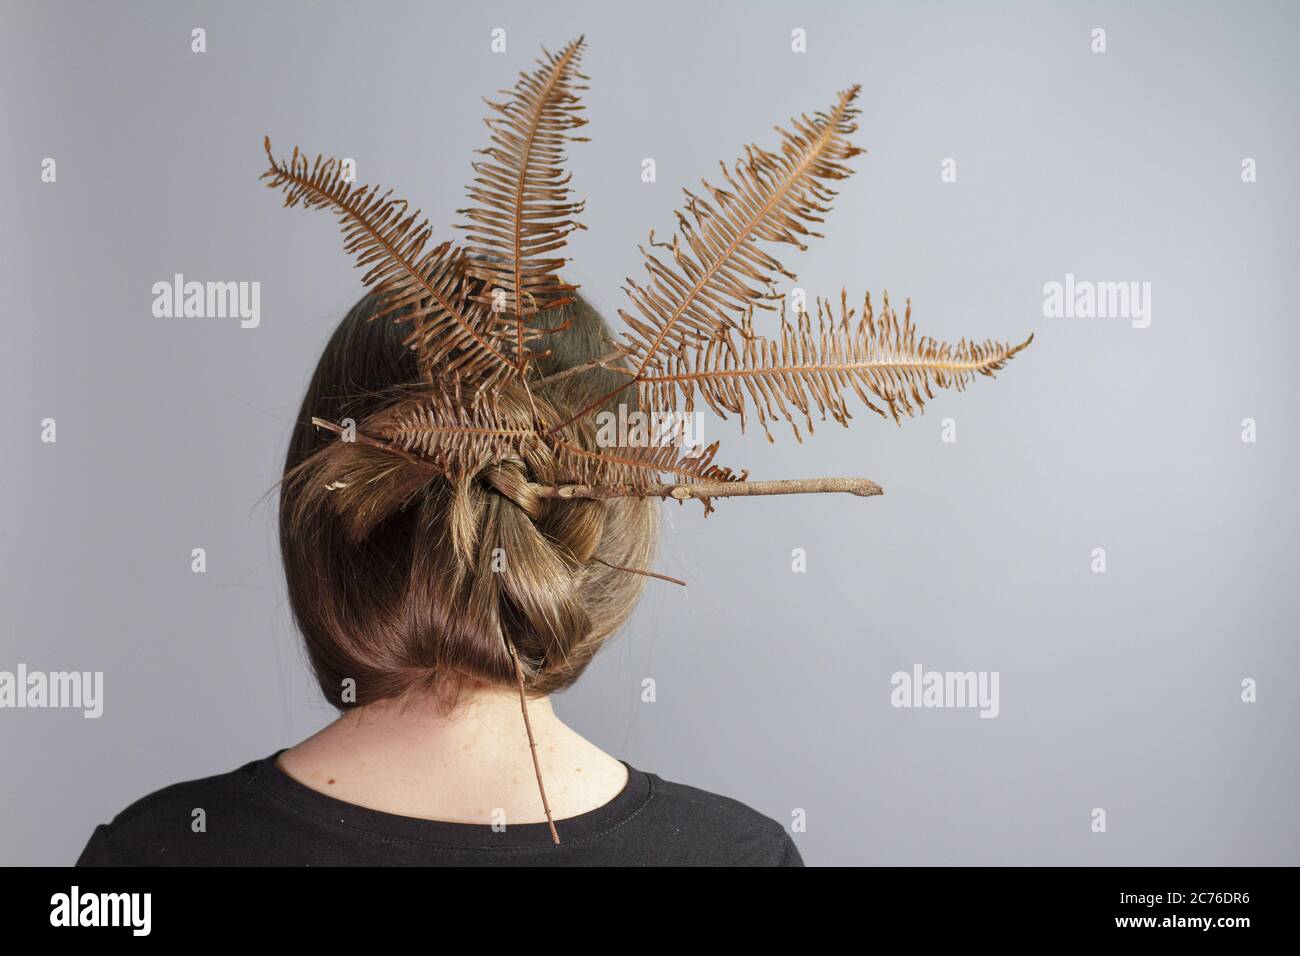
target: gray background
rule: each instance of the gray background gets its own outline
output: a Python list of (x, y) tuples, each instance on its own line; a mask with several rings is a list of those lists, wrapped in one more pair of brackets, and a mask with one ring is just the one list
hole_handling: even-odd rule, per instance
[[(1295, 472), (1298, 10), (1294, 4), (719, 4), (11, 4), (0, 6), (0, 163), (3, 433), (0, 669), (105, 671), (106, 712), (98, 721), (67, 711), (0, 710), (0, 862), (71, 863), (93, 828), (142, 794), (173, 781), (222, 772), (309, 735), (333, 716), (309, 679), (285, 603), (267, 492), (277, 477), (292, 417), (322, 342), (362, 288), (328, 215), (287, 210), (261, 185), (262, 141), (357, 158), (361, 180), (397, 187), (450, 236), (475, 148), (486, 144), (481, 97), (509, 84), (538, 52), (586, 33), (591, 143), (573, 148), (572, 170), (588, 209), (570, 277), (612, 314), (650, 226), (668, 232), (681, 191), (797, 112), (826, 107), (840, 87), (862, 82), (861, 156), (820, 242), (781, 258), (812, 294), (890, 290), (929, 335), (1037, 339), (997, 380), (941, 396), (901, 429), (864, 411), (849, 431), (829, 423), (803, 445), (707, 420), (727, 462), (760, 477), (854, 474), (882, 482), (884, 499), (796, 498), (726, 502), (705, 523), (697, 507), (669, 506), (661, 570), (690, 579), (689, 590), (653, 583), (635, 617), (557, 707), (584, 735), (642, 768), (737, 797), (789, 825), (795, 807), (808, 815), (798, 843), (809, 864), (1293, 864), (1300, 862)], [(889, 676), (918, 662), (931, 669), (1000, 671), (1001, 715), (891, 708)], [(262, 327), (243, 331), (235, 320), (153, 318), (151, 286), (178, 271), (193, 279), (262, 282)], [(1065, 276), (1153, 283), (1153, 324), (1042, 317), (1042, 285)], [(190, 549), (207, 548), (208, 574), (190, 573)], [(57, 445), (38, 441), (43, 417), (58, 419)], [(809, 53), (789, 52), (792, 28), (808, 30)], [(508, 52), (489, 53), (491, 28), (508, 30)], [(208, 30), (208, 53), (189, 52), (192, 27)], [(942, 158), (958, 159), (959, 182), (940, 183)], [(1107, 29), (1109, 52), (1091, 54), (1089, 31)], [(1258, 680), (1259, 703), (1239, 701), (1242, 678)], [(1090, 832), (1091, 808), (1108, 810), (1108, 833)], [(1258, 159), (1259, 183), (1239, 181), (1245, 156)], [(39, 182), (45, 156), (58, 160), (58, 184)], [(1108, 550), (1108, 574), (1090, 572), (1094, 547)], [(1240, 441), (1242, 418), (1258, 420), (1258, 443)], [(807, 549), (808, 573), (790, 573), (794, 547)], [(642, 678), (657, 680), (658, 703), (640, 702)], [(658, 183), (639, 181), (645, 156), (657, 159)], [(958, 443), (939, 441), (944, 417), (957, 420)]]

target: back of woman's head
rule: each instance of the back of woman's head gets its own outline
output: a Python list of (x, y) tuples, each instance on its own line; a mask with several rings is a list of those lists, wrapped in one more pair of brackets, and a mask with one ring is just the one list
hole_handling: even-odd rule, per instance
[[(583, 671), (603, 642), (623, 625), (640, 595), (643, 577), (617, 568), (644, 568), (652, 564), (658, 525), (658, 503), (655, 499), (571, 500), (538, 497), (534, 485), (558, 480), (557, 463), (539, 443), (525, 443), (516, 455), (455, 482), (364, 444), (336, 445), (339, 439), (312, 426), (312, 418), (364, 424), (420, 393), (415, 354), (403, 344), (404, 327), (388, 318), (372, 321), (379, 303), (368, 295), (348, 313), (329, 341), (312, 377), (292, 435), (280, 495), (280, 539), (290, 603), (322, 691), (335, 706), (348, 707), (420, 692), (437, 692), (450, 700), (465, 684), (515, 686), (513, 651), (517, 651), (530, 691), (544, 694), (569, 686)], [(599, 315), (581, 299), (541, 322), (558, 328), (534, 344), (541, 378), (589, 362), (611, 351), (608, 329)], [(613, 389), (624, 377), (595, 366), (527, 392), (514, 381), (501, 392), (500, 406), (559, 424)], [(350, 455), (346, 480), (339, 480), (338, 454)], [(630, 389), (621, 401), (635, 402)]]

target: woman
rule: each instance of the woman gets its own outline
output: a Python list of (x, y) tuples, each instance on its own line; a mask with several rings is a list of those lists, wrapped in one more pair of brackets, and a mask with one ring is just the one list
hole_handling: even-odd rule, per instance
[[(342, 716), (300, 744), (222, 775), (174, 785), (141, 799), (92, 834), (80, 865), (803, 865), (798, 850), (780, 825), (734, 800), (660, 779), (606, 754), (558, 719), (548, 696), (571, 685), (634, 608), (654, 558), (660, 504), (656, 499), (538, 500), (528, 489), (556, 466), (536, 447), (456, 488), (441, 478), (392, 470), (392, 456), (376, 458), (373, 483), (336, 480), (337, 456), (367, 454), (365, 442), (346, 444), (311, 421), (367, 423), (410, 396), (419, 371), (398, 323), (372, 320), (377, 300), (367, 296), (342, 321), (318, 362), (293, 433), (281, 487), (280, 534), (290, 603), (322, 691)], [(609, 331), (600, 317), (579, 298), (540, 342), (542, 382), (526, 394), (512, 384), (502, 400), (561, 422), (610, 392), (620, 375), (588, 363), (610, 352)]]

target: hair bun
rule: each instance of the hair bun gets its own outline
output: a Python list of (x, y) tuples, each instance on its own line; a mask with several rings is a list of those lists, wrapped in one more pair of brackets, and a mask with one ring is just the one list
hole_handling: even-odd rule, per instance
[[(543, 443), (513, 440), (509, 430), (533, 432), (533, 414), (552, 426), (610, 388), (605, 370), (569, 377), (544, 396), (506, 385), (489, 415), (471, 401), (418, 378), (393, 324), (366, 321), (374, 302), (365, 299), (342, 323), (326, 350), (306, 398), (281, 490), (281, 541), (290, 601), (323, 692), (338, 706), (347, 707), (423, 689), (455, 690), (464, 680), (514, 686), (514, 646), (530, 689), (541, 694), (562, 689), (578, 678), (602, 643), (623, 624), (640, 595), (645, 578), (616, 569), (652, 565), (660, 502), (633, 498), (608, 501), (541, 497), (531, 486), (558, 480), (571, 467)], [(585, 307), (573, 316), (575, 326), (554, 338), (550, 369), (579, 365), (602, 353), (599, 316)], [(437, 423), (459, 423), (479, 436), (474, 442), (442, 442), (423, 416), (437, 403)], [(315, 417), (349, 424), (349, 435), (330, 436), (308, 423)], [(572, 431), (572, 446), (594, 448), (595, 434)], [(382, 362), (382, 368), (361, 375), (358, 362)], [(355, 697), (342, 695), (348, 678), (355, 681)]]

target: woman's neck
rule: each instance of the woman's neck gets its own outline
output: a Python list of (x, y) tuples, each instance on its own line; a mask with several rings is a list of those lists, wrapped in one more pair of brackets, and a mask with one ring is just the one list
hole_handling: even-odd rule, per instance
[[(380, 702), (351, 710), (313, 736), (280, 755), (279, 767), (302, 784), (345, 802), (404, 816), (474, 824), (509, 823), (544, 823), (545, 818), (517, 694), (504, 688), (464, 691), (454, 710), (448, 713), (431, 698)], [(577, 734), (555, 716), (549, 697), (527, 702), (549, 805), (556, 820), (588, 812), (612, 800), (626, 785), (626, 766)]]

